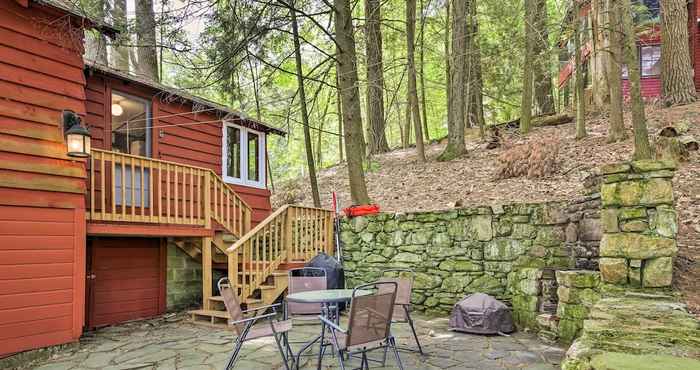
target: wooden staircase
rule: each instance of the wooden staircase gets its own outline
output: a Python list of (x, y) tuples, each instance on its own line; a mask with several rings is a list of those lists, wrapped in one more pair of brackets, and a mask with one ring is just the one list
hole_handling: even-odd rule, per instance
[(203, 266), (203, 301), (201, 309), (189, 311), (195, 321), (202, 321), (213, 324), (226, 322), (229, 316), (224, 307), (222, 298), (212, 292), (212, 268), (227, 269), (227, 276), (245, 309), (272, 304), (284, 293), (288, 286), (288, 269), (301, 266), (322, 251), (332, 256), (334, 252), (333, 223), (333, 213), (329, 210), (289, 205), (285, 205), (274, 212), (254, 228), (237, 239), (233, 233), (217, 232), (214, 238), (202, 238), (200, 242), (184, 240), (174, 240), (177, 245), (192, 257), (202, 260)]

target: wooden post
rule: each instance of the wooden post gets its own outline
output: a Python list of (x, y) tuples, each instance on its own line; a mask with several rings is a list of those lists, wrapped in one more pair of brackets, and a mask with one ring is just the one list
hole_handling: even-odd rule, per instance
[(328, 250), (328, 255), (334, 255), (336, 250), (334, 234), (334, 226), (335, 226), (334, 222), (333, 213), (331, 212), (327, 212), (326, 215), (327, 228), (326, 229), (326, 243)]
[(241, 236), (241, 237), (247, 233), (251, 230), (251, 226), (252, 220), (251, 221), (252, 213), (252, 209), (246, 209), (243, 216), (244, 218), (243, 223), (244, 221), (244, 230)]
[(284, 235), (283, 243), (282, 247), (284, 250), (284, 255), (283, 261), (289, 263), (291, 259), (292, 252), (293, 238), (293, 208), (289, 206), (285, 212)]
[(208, 170), (205, 174), (205, 177), (203, 186), (204, 196), (204, 218), (206, 229), (211, 228), (211, 216), (212, 218), (211, 211), (211, 174)]
[(211, 306), (210, 298), (212, 295), (212, 237), (204, 237), (202, 240), (202, 282), (203, 310), (209, 310)]
[[(238, 279), (238, 250), (227, 253), (228, 259), (228, 278), (234, 293), (234, 294), (238, 295), (238, 290), (239, 286)], [(241, 288), (241, 294), (242, 292), (242, 286)]]

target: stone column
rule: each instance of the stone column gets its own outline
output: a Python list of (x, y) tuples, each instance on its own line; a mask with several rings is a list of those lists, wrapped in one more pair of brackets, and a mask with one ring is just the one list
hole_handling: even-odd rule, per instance
[(602, 203), (601, 220), (603, 235), (601, 242), (599, 266), (603, 282), (607, 283), (637, 287), (666, 287), (671, 285), (672, 279), (673, 258), (677, 251), (676, 241), (677, 225), (672, 186), (672, 179), (674, 175), (675, 163), (670, 161), (648, 161), (647, 160), (606, 165), (601, 168), (601, 199)]

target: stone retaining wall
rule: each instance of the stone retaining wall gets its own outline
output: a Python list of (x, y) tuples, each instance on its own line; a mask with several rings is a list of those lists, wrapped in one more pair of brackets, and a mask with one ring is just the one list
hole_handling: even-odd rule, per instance
[[(347, 285), (352, 286), (379, 278), (382, 269), (392, 267), (410, 267), (417, 273), (412, 300), (416, 309), (441, 314), (449, 312), (456, 301), (473, 292), (482, 292), (510, 301), (514, 294), (507, 289), (509, 274), (529, 274), (520, 270), (526, 268), (569, 268), (574, 266), (572, 251), (565, 243), (565, 233), (569, 217), (564, 203), (552, 202), (539, 204), (513, 204), (405, 214), (381, 214), (342, 220), (341, 239), (343, 246)], [(530, 308), (538, 303), (531, 298), (518, 299), (517, 306)]]

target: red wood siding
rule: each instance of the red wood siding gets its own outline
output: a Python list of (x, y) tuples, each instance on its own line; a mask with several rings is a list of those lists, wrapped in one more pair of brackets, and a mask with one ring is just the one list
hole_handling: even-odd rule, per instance
[[(131, 83), (94, 71), (87, 77), (87, 118), (93, 138), (93, 147), (109, 150), (111, 145), (109, 122), (105, 117), (111, 117), (111, 102), (108, 102), (112, 90), (120, 91), (152, 101), (153, 126), (156, 127), (152, 133), (152, 156), (159, 159), (208, 168), (221, 175), (222, 169), (222, 122), (211, 112), (192, 113), (192, 105), (176, 102), (169, 102), (161, 99), (158, 91)], [(252, 222), (254, 226), (271, 213), (270, 193), (269, 189), (261, 189), (237, 185), (230, 185), (253, 209)], [(207, 122), (200, 124), (192, 125), (191, 122)], [(160, 128), (157, 126), (169, 126)]]
[(152, 317), (163, 313), (165, 308), (165, 269), (164, 252), (161, 248), (159, 239), (135, 238), (101, 238), (93, 241), (91, 251), (91, 272), (95, 277), (91, 282), (90, 293), (89, 327), (98, 327), (136, 319)]
[[(649, 77), (641, 78), (640, 81), (641, 93), (643, 98), (650, 98), (659, 97), (661, 94), (662, 84), (660, 76), (656, 76), (654, 77)], [(629, 97), (629, 80), (625, 79), (622, 81), (623, 87), (623, 93), (624, 97)]]
[(71, 109), (82, 115), (86, 114), (82, 54), (82, 29), (66, 15), (29, 1), (27, 9), (12, 0), (0, 0), (0, 356), (25, 350), (64, 343), (78, 339), (81, 334), (84, 321), (85, 249), (85, 212), (84, 208), (85, 176), (84, 161), (67, 157), (60, 121), (61, 109)]

